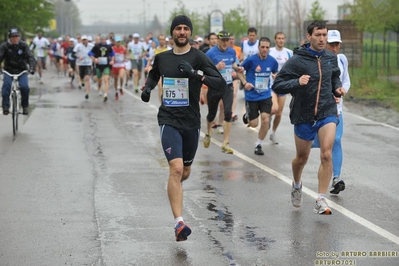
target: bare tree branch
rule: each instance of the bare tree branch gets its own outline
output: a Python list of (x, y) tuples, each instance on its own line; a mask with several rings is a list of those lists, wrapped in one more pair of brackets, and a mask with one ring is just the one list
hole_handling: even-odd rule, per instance
[(300, 0), (288, 0), (285, 4), (285, 9), (287, 13), (287, 15), (289, 19), (294, 25), (297, 39), (302, 40), (305, 36), (305, 34), (303, 30), (303, 22), (305, 21), (306, 13), (306, 3), (301, 3), (304, 1)]

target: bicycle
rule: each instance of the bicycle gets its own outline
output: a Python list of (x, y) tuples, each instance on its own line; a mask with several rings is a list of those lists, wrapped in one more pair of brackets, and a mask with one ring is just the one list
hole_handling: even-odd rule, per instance
[(15, 136), (18, 130), (18, 117), (20, 113), (21, 97), (20, 93), (19, 86), (18, 78), (22, 75), (29, 72), (27, 70), (20, 72), (22, 73), (16, 74), (11, 74), (4, 70), (2, 71), (13, 78), (10, 95), (10, 109), (13, 122), (13, 132), (14, 136)]

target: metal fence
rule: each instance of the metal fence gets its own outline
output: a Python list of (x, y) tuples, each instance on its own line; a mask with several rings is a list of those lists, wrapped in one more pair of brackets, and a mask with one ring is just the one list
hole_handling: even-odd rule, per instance
[[(343, 43), (339, 52), (345, 54), (348, 59), (349, 65), (349, 71), (351, 75), (355, 75), (355, 70), (361, 68), (370, 70), (369, 73), (371, 73), (377, 77), (385, 77), (389, 80), (399, 82), (399, 53), (398, 44), (391, 42), (386, 44), (385, 49), (382, 43), (373, 44), (369, 41), (365, 41), (365, 43), (361, 45), (353, 44), (347, 44)], [(292, 49), (300, 45), (294, 43), (287, 43), (285, 47)]]

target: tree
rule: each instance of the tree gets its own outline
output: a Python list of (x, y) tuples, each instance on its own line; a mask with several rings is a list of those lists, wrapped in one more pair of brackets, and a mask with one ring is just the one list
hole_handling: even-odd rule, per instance
[(382, 31), (381, 26), (379, 21), (379, 17), (376, 13), (375, 6), (376, 0), (355, 0), (355, 4), (351, 6), (351, 12), (347, 19), (355, 20), (356, 27), (361, 31), (366, 31), (370, 32), (372, 36), (371, 41), (370, 66), (374, 65), (373, 64), (373, 51), (374, 39), (375, 33)]
[[(174, 17), (178, 15), (185, 15), (189, 17), (192, 23), (193, 28), (192, 37), (196, 34), (204, 33), (207, 31), (206, 30), (202, 28), (204, 24), (204, 16), (201, 15), (197, 12), (192, 12), (187, 9), (182, 0), (177, 0), (177, 4), (176, 6), (172, 11), (169, 18), (169, 25), (170, 25)], [(167, 28), (167, 33), (169, 36), (169, 28)]]
[(266, 1), (260, 0), (254, 0), (250, 2), (254, 3), (253, 4), (253, 10), (254, 10), (253, 14), (253, 18), (255, 18), (255, 26), (258, 31), (258, 35), (261, 36), (267, 35), (264, 29), (265, 22), (267, 17), (267, 14), (270, 9), (269, 5), (264, 2)]
[(318, 0), (315, 0), (312, 4), (311, 8), (307, 17), (308, 20), (324, 20), (324, 17), (326, 12), (321, 6)]
[(44, 28), (48, 27), (51, 19), (54, 18), (54, 13), (53, 4), (46, 0), (0, 0), (0, 34), (7, 39), (7, 34), (8, 30), (12, 27), (16, 27), (24, 34), (32, 34)]
[[(382, 20), (381, 22), (383, 26), (383, 35), (384, 39), (383, 40), (384, 44), (383, 49), (383, 65), (385, 66), (387, 54), (386, 51), (386, 36), (388, 31), (392, 31), (396, 33), (397, 35), (397, 41), (396, 39), (398, 50), (399, 48), (399, 5), (397, 4), (397, 0), (383, 0), (379, 3), (381, 8), (380, 14), (382, 14), (381, 18)], [(397, 54), (397, 67), (399, 70), (399, 53), (395, 53)]]
[(296, 36), (297, 40), (301, 40), (305, 37), (305, 33), (303, 31), (303, 23), (305, 19), (304, 19), (306, 15), (306, 10), (305, 6), (302, 2), (301, 0), (289, 0), (286, 4), (285, 9), (287, 12), (288, 19), (293, 22), (296, 32)]
[(246, 35), (249, 25), (245, 15), (245, 9), (240, 6), (238, 8), (232, 9), (225, 13), (224, 16), (224, 28), (235, 35), (238, 39)]
[(57, 29), (59, 34), (64, 35), (71, 35), (77, 32), (81, 25), (80, 14), (79, 10), (75, 3), (71, 1), (59, 0), (54, 1), (54, 7), (57, 24)]
[[(390, 25), (390, 30), (391, 30), (396, 33), (397, 39), (396, 38), (397, 45), (397, 49), (399, 49), (399, 5), (396, 4), (396, 0), (390, 0), (391, 11), (393, 12), (393, 20), (389, 23)], [(399, 70), (399, 52), (397, 52), (397, 67)]]

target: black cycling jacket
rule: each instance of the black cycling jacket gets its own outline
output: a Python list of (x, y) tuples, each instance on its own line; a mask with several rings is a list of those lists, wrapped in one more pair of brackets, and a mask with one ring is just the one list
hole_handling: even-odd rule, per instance
[[(308, 122), (313, 122), (329, 116), (337, 115), (337, 109), (335, 100), (333, 96), (336, 89), (342, 87), (340, 79), (340, 69), (339, 69), (336, 55), (330, 51), (326, 50), (318, 57), (311, 54), (307, 49), (309, 43), (294, 49), (294, 56), (290, 58), (279, 72), (272, 87), (273, 91), (279, 94), (285, 94), (289, 93), (293, 96), (290, 105), (290, 119), (292, 124)], [(310, 79), (307, 85), (300, 86), (299, 79), (302, 75), (309, 75)]]
[(4, 61), (4, 69), (11, 74), (18, 74), (23, 71), (29, 69), (34, 69), (35, 65), (36, 65), (36, 61), (33, 55), (28, 46), (25, 42), (21, 41), (17, 44), (13, 44), (8, 41), (1, 44), (0, 47), (0, 63)]

